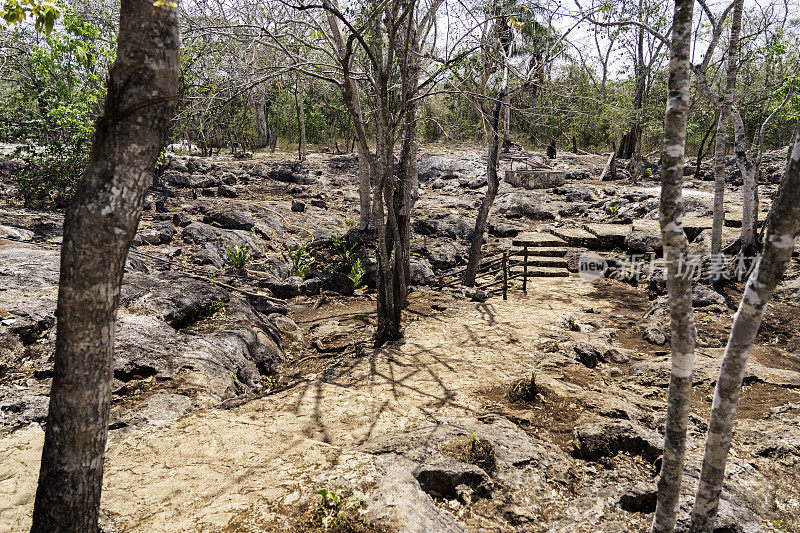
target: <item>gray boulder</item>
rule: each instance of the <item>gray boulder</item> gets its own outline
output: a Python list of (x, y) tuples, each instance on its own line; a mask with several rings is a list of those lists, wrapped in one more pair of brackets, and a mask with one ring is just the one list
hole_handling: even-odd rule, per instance
[(419, 285), (429, 285), (434, 282), (435, 278), (434, 272), (429, 261), (423, 258), (412, 258), (410, 262), (411, 278), (412, 284)]
[(194, 222), (184, 228), (181, 234), (182, 240), (187, 244), (210, 245), (223, 260), (227, 257), (225, 250), (227, 248), (234, 248), (235, 246), (246, 245), (250, 248), (251, 253), (254, 258), (264, 257), (265, 249), (263, 242), (259, 239), (251, 232), (244, 230), (228, 230), (217, 228), (201, 222)]
[(238, 192), (235, 186), (228, 185), (223, 183), (218, 186), (217, 191), (217, 195), (221, 197), (234, 198), (238, 196)]
[(656, 233), (650, 233), (635, 231), (625, 237), (625, 246), (630, 252), (639, 253), (657, 253), (661, 251), (662, 243), (660, 234)]
[(236, 209), (210, 210), (204, 217), (203, 222), (217, 226), (224, 229), (232, 229), (249, 230), (253, 228), (257, 221), (248, 213), (242, 210)]
[(151, 245), (161, 245), (170, 243), (175, 235), (175, 230), (173, 226), (168, 224), (164, 224), (144, 230), (139, 233), (139, 237), (143, 243)]
[(496, 214), (505, 216), (509, 218), (516, 218), (525, 217), (535, 220), (551, 220), (556, 218), (558, 212), (557, 208), (549, 204), (537, 193), (516, 192), (507, 194), (498, 199), (495, 204), (495, 210)]
[(725, 306), (726, 302), (724, 296), (715, 291), (711, 288), (705, 285), (697, 284), (692, 287), (692, 302), (695, 307), (704, 307), (712, 305), (718, 305)]

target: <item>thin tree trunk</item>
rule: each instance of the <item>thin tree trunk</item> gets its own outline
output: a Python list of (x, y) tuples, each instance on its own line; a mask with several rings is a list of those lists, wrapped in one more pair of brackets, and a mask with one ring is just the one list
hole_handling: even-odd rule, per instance
[(722, 247), (722, 232), (724, 221), (724, 198), (727, 173), (725, 162), (726, 133), (734, 97), (736, 83), (739, 40), (743, 8), (743, 0), (736, 0), (733, 10), (730, 44), (729, 44), (725, 94), (721, 105), (717, 128), (714, 162), (715, 181), (711, 247), (711, 255), (720, 254)]
[[(510, 98), (506, 96), (503, 102), (504, 106), (503, 133), (503, 151), (505, 152), (510, 149), (510, 121), (511, 113)], [(509, 86), (509, 60), (508, 55), (510, 52), (510, 46), (504, 56), (504, 69), (503, 86), (506, 90)]]
[(641, 126), (643, 110), (645, 83), (644, 65), (637, 66), (636, 85), (633, 104), (635, 112), (630, 130), (622, 137), (617, 154), (617, 158), (624, 159), (630, 159), (634, 156), (641, 134)]
[(304, 90), (298, 75), (295, 91), (296, 106), (298, 121), (298, 157), (301, 162), (306, 160), (306, 130), (305, 123), (304, 100)]
[(364, 143), (357, 143), (358, 147), (358, 176), (359, 182), (358, 186), (360, 205), (360, 219), (358, 227), (361, 230), (366, 230), (374, 226), (373, 214), (371, 208), (372, 203), (371, 199), (370, 166), (366, 155)]
[(505, 87), (498, 95), (493, 112), (491, 135), (487, 159), (487, 191), (479, 210), (472, 236), (472, 240), (463, 284), (468, 287), (474, 286), (478, 268), (481, 258), (484, 235), (490, 211), (499, 187), (499, 178), (497, 170), (497, 166), (499, 147), (499, 116), (505, 97)]
[(403, 87), (407, 98), (411, 97), (407, 104), (403, 120), (403, 133), (398, 174), (398, 191), (396, 197), (399, 204), (397, 208), (400, 240), (395, 256), (396, 260), (397, 284), (403, 307), (407, 301), (407, 287), (410, 282), (410, 261), (411, 213), (418, 194), (418, 142), (417, 123), (418, 107), (417, 100), (412, 98), (416, 95), (419, 82), (419, 64), (418, 60), (419, 48), (417, 33), (413, 16), (409, 16), (410, 27), (405, 30), (409, 42), (405, 52), (408, 56), (406, 63), (406, 80)]
[(265, 96), (262, 94), (256, 94), (253, 100), (255, 113), (254, 119), (256, 124), (257, 136), (255, 147), (258, 148), (263, 148), (267, 146), (269, 139), (267, 129), (267, 120), (266, 113)]
[(681, 223), (684, 214), (682, 194), (690, 79), (689, 58), (694, 0), (676, 0), (673, 22), (669, 83), (669, 96), (665, 113), (664, 142), (662, 156), (662, 187), (660, 203), (660, 222), (665, 259), (667, 266), (667, 288), (669, 296), (671, 325), (671, 373), (668, 397), (663, 459), (658, 486), (657, 507), (651, 529), (652, 533), (671, 532), (674, 528), (682, 478), (694, 362), (695, 336), (691, 291), (691, 279), (679, 273), (679, 258), (687, 257), (688, 241)]
[(735, 151), (737, 162), (742, 178), (743, 211), (741, 235), (741, 255), (750, 256), (755, 254), (757, 249), (756, 238), (756, 226), (755, 211), (757, 207), (757, 195), (756, 168), (751, 162), (747, 155), (745, 125), (738, 111), (734, 109), (732, 113), (734, 129)]
[(154, 8), (152, 0), (122, 0), (116, 60), (109, 75), (107, 96), (102, 116), (98, 118), (90, 159), (74, 201), (66, 213), (61, 257), (54, 372), (31, 532), (98, 531), (98, 518), (111, 395), (114, 341), (119, 294), (127, 252), (138, 225), (147, 188), (151, 185), (155, 163), (166, 141), (173, 105), (166, 100), (177, 92), (179, 32), (177, 9), (165, 6)]
[[(347, 73), (341, 87), (344, 100), (354, 124), (354, 140), (358, 145), (360, 214), (359, 229), (364, 231), (375, 227), (375, 218), (379, 216), (371, 201), (371, 185), (370, 178), (371, 172), (369, 148), (367, 144), (360, 99), (356, 82), (349, 77), (349, 60), (341, 32), (338, 19), (329, 9), (326, 14), (333, 39), (337, 49), (339, 60)], [(338, 9), (338, 0), (330, 1), (329, 5)], [(384, 216), (381, 211), (380, 216)]]
[(695, 177), (699, 177), (699, 175), (703, 154), (703, 150), (706, 142), (709, 136), (714, 129), (717, 122), (716, 117), (714, 121), (706, 132), (702, 140), (698, 151), (696, 167), (695, 172)]
[(379, 111), (376, 126), (378, 131), (376, 152), (378, 164), (378, 174), (374, 188), (373, 202), (379, 216), (376, 217), (376, 226), (378, 237), (377, 249), (378, 271), (377, 303), (378, 321), (376, 336), (376, 345), (400, 338), (400, 311), (396, 297), (395, 278), (392, 257), (396, 244), (400, 241), (394, 200), (395, 188), (393, 182), (393, 167), (392, 146), (390, 140), (391, 135)]
[(727, 459), (732, 437), (735, 416), (747, 363), (758, 330), (762, 322), (767, 304), (786, 269), (800, 231), (800, 135), (795, 134), (793, 141), (793, 151), (772, 210), (767, 220), (767, 228), (763, 254), (756, 269), (750, 277), (732, 326), (714, 396), (699, 487), (692, 514), (691, 531), (703, 533), (712, 531), (717, 513)]

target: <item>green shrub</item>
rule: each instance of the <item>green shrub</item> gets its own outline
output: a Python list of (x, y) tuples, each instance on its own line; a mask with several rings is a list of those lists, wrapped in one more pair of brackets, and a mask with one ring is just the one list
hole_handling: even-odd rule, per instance
[(363, 506), (366, 502), (366, 498), (358, 498), (347, 501), (329, 489), (321, 488), (316, 491), (321, 496), (321, 500), (317, 507), (316, 512), (317, 519), (324, 530), (336, 530), (345, 525), (352, 522), (355, 514), (359, 508)]
[[(88, 20), (83, 14), (61, 0), (55, 2), (55, 13), (60, 13), (59, 24), (44, 34), (37, 33), (41, 28), (22, 23), (2, 31), (9, 53), (3, 64), (4, 83), (0, 87), (0, 138), (12, 142), (22, 142), (27, 145), (14, 154), (26, 163), (24, 169), (15, 176), (19, 199), (26, 205), (63, 207), (72, 198), (88, 161), (95, 121), (105, 97), (107, 69), (114, 59), (116, 46), (114, 26)], [(25, 53), (12, 53), (21, 49)]]
[(57, 153), (55, 145), (51, 145), (42, 150), (18, 149), (14, 155), (25, 161), (25, 167), (15, 174), (15, 180), (17, 187), (17, 195), (24, 205), (34, 207), (43, 207), (49, 205), (57, 207), (63, 207), (67, 205), (74, 195), (84, 169), (88, 161), (88, 153), (73, 146), (63, 145)]

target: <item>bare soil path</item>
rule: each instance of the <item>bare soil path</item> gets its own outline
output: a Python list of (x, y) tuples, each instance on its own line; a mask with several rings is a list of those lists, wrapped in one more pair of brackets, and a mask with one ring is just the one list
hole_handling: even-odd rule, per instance
[[(316, 490), (319, 474), (347, 460), (348, 450), (375, 436), (446, 420), (475, 418), (483, 412), (483, 401), (477, 392), (530, 374), (534, 366), (530, 347), (539, 339), (563, 329), (564, 316), (585, 304), (599, 309), (604, 305), (586, 298), (592, 293), (592, 285), (574, 278), (547, 281), (547, 294), (570, 295), (551, 299), (542, 294), (504, 302), (498, 299), (461, 310), (455, 315), (417, 321), (407, 326), (405, 343), (347, 359), (289, 390), (228, 410), (204, 410), (189, 415), (167, 427), (132, 431), (126, 435), (113, 431), (107, 454), (102, 509), (112, 517), (119, 531), (247, 531), (228, 527), (244, 518), (255, 520), (253, 508), (265, 527), (275, 519), (274, 513)], [(26, 531), (30, 518), (43, 433), (35, 424), (6, 438), (0, 454), (1, 530)], [(368, 475), (361, 480), (367, 486), (371, 480)]]

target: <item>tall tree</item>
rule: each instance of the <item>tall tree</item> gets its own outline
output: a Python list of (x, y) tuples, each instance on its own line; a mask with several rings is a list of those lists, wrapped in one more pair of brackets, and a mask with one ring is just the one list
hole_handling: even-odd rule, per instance
[[(342, 35), (344, 54), (337, 43), (337, 61), (341, 69), (341, 81), (337, 81), (345, 95), (345, 101), (372, 178), (372, 222), (377, 232), (376, 255), (378, 265), (377, 300), (378, 326), (375, 338), (378, 344), (401, 337), (401, 314), (406, 302), (410, 255), (410, 214), (416, 190), (417, 167), (416, 162), (416, 112), (421, 86), (432, 86), (438, 70), (421, 82), (419, 64), (424, 55), (421, 50), (423, 39), (429, 38), (431, 46), (435, 46), (435, 40), (430, 38), (430, 28), (435, 22), (436, 13), (443, 0), (434, 0), (424, 8), (415, 0), (394, 0), (368, 6), (364, 11), (342, 10), (331, 0), (323, 0), (322, 6), (299, 3), (293, 7), (300, 10), (313, 10), (322, 7), (329, 16), (327, 25), (335, 35), (335, 24), (330, 24), (330, 15), (347, 28), (347, 35)], [(374, 109), (375, 151), (370, 152), (364, 117), (355, 106), (354, 90), (359, 75), (366, 80), (365, 93)], [(395, 144), (402, 137), (400, 172), (395, 172)], [(354, 72), (356, 48), (362, 55), (364, 68), (361, 73)]]
[(296, 76), (294, 92), (297, 119), (298, 123), (298, 156), (300, 162), (305, 161), (307, 157), (306, 140), (305, 107), (305, 90), (299, 73)]
[[(562, 50), (562, 43), (582, 19), (559, 35), (535, 21), (535, 10), (513, 5), (517, 11), (509, 11), (492, 3), (487, 13), (493, 25), (490, 31), (484, 31), (480, 48), (488, 55), (486, 50), (495, 50), (498, 55), (498, 63), (502, 67), (502, 78), (497, 81), (501, 84), (494, 98), (482, 98), (495, 104), (491, 115), (484, 113), (482, 105), (476, 105), (476, 110), (483, 115), (483, 122), (489, 124), (487, 132), (487, 191), (480, 206), (472, 234), (469, 255), (463, 283), (467, 288), (474, 285), (482, 255), (482, 247), (489, 215), (499, 187), (498, 163), (499, 113), (508, 109), (508, 104), (513, 96), (534, 89), (541, 82), (538, 78), (543, 69), (541, 61), (536, 59), (537, 55), (551, 62)], [(513, 66), (515, 88), (510, 87), (512, 64), (511, 60), (513, 50), (533, 57), (524, 57), (521, 63)], [(484, 60), (483, 68), (485, 73), (481, 82), (477, 87), (484, 91), (490, 75), (498, 69)], [(525, 35), (520, 46), (515, 49), (505, 43), (515, 41), (514, 28)], [(463, 76), (458, 79), (468, 91), (475, 86), (466, 82), (468, 76)], [(538, 39), (537, 46), (531, 46), (531, 39)], [(507, 148), (505, 137), (503, 149)]]
[(731, 444), (735, 416), (747, 363), (757, 333), (762, 322), (767, 304), (781, 279), (789, 262), (800, 232), (800, 134), (794, 133), (792, 152), (778, 194), (766, 223), (767, 227), (763, 253), (758, 264), (749, 278), (731, 329), (714, 395), (699, 486), (692, 514), (691, 531), (699, 533), (711, 532), (716, 518), (727, 459)]
[(689, 57), (691, 42), (693, 8), (694, 0), (675, 0), (668, 87), (669, 92), (665, 115), (662, 160), (662, 189), (660, 201), (660, 222), (665, 259), (667, 266), (667, 288), (669, 296), (671, 324), (671, 375), (668, 396), (664, 451), (658, 488), (657, 507), (652, 526), (652, 533), (671, 532), (674, 528), (683, 470), (694, 361), (695, 335), (691, 291), (691, 278), (683, 275), (679, 270), (679, 259), (687, 255), (688, 241), (681, 222), (684, 214), (682, 194), (687, 121), (690, 85)]
[[(369, 147), (365, 140), (355, 135), (357, 149), (358, 167), (360, 211), (358, 228), (363, 231), (374, 227), (374, 217), (372, 211), (369, 153)], [(343, 69), (350, 69), (350, 63), (352, 59), (352, 44), (350, 49), (346, 46), (340, 26), (340, 20), (328, 9), (326, 16), (337, 61)], [(364, 123), (358, 86), (353, 78), (342, 81), (340, 85), (345, 103), (351, 116), (355, 117), (354, 122)], [(330, 4), (334, 9), (339, 10), (338, 0), (330, 0)]]
[(743, 0), (734, 0), (730, 39), (727, 54), (727, 64), (725, 90), (721, 104), (717, 127), (714, 160), (714, 192), (713, 215), (711, 242), (711, 255), (720, 254), (722, 247), (722, 230), (724, 222), (724, 200), (727, 172), (725, 162), (725, 150), (727, 142), (727, 130), (734, 98), (738, 70), (739, 40), (743, 9)]
[(115, 328), (120, 289), (128, 249), (137, 229), (146, 190), (152, 182), (152, 171), (165, 141), (177, 89), (179, 34), (177, 10), (168, 3), (149, 0), (122, 0), (117, 56), (108, 78), (108, 91), (103, 113), (97, 120), (91, 156), (74, 201), (66, 213), (61, 258), (54, 371), (38, 487), (33, 514), (32, 532), (97, 531), (97, 527), (110, 406)]

